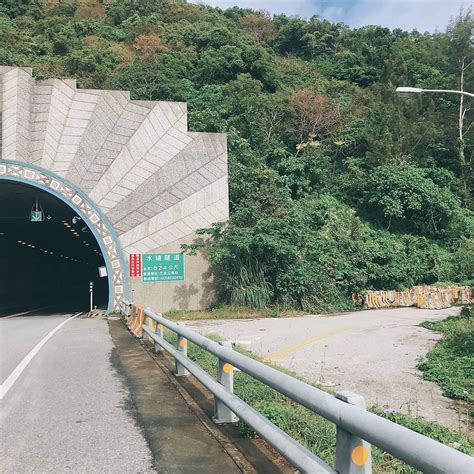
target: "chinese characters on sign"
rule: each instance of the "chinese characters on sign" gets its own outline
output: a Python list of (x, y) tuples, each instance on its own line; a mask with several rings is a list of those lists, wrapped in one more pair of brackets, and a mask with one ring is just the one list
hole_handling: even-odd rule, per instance
[(184, 280), (184, 254), (180, 253), (168, 253), (164, 254), (142, 254), (142, 266), (143, 270), (142, 277), (142, 281), (147, 282), (174, 281)]
[(141, 276), (142, 272), (141, 265), (141, 255), (139, 254), (130, 254), (130, 277), (137, 277)]

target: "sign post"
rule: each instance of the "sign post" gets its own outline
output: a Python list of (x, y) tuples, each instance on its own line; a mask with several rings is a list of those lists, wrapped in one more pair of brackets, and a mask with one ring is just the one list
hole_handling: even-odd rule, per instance
[(90, 312), (92, 312), (93, 308), (93, 282), (90, 282), (89, 290), (90, 294)]

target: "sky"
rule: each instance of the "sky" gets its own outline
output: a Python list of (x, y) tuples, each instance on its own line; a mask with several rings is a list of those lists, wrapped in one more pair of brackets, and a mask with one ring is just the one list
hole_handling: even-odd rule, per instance
[(235, 6), (257, 10), (266, 10), (273, 14), (284, 13), (288, 15), (296, 15), (307, 18), (317, 14), (333, 22), (343, 22), (353, 27), (359, 27), (367, 25), (379, 25), (388, 27), (392, 29), (399, 28), (410, 31), (416, 29), (421, 32), (445, 31), (451, 16), (456, 16), (461, 7), (467, 8), (472, 6), (472, 0), (191, 0), (190, 3), (203, 3), (224, 8)]

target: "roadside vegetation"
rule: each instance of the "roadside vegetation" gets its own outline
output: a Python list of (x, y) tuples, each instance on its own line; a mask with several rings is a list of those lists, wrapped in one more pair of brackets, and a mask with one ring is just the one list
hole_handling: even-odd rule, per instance
[(301, 311), (293, 310), (280, 310), (276, 307), (272, 308), (255, 309), (244, 306), (237, 306), (223, 305), (212, 309), (206, 310), (193, 311), (172, 309), (165, 313), (164, 316), (171, 320), (202, 320), (225, 319), (244, 319), (267, 318), (290, 317), (295, 317), (307, 314)]
[(228, 133), (230, 209), (230, 222), (202, 230), (202, 238), (186, 248), (191, 254), (206, 247), (218, 289), (216, 303), (263, 309), (274, 306), (311, 312), (351, 309), (351, 293), (366, 290), (387, 290), (440, 281), (460, 282), (474, 279), (474, 261), (472, 177), (473, 133), (468, 133), (474, 110), (461, 104), (457, 95), (422, 95), (402, 99), (394, 93), (397, 86), (456, 89), (474, 90), (474, 67), (467, 67), (472, 60), (471, 33), (474, 23), (472, 12), (467, 9), (451, 22), (446, 32), (427, 33), (371, 26), (356, 29), (315, 16), (307, 20), (234, 7), (225, 10), (178, 1), (154, 0), (7, 0), (0, 4), (0, 65), (32, 66), (35, 78), (76, 77), (80, 87), (130, 90), (132, 99), (187, 101), (190, 129), (195, 131)]
[(466, 401), (471, 419), (474, 418), (474, 306), (462, 308), (461, 316), (453, 316), (441, 321), (428, 321), (421, 323), (421, 327), (442, 333), (443, 337), (419, 364), (418, 368), (423, 371), (423, 377), (438, 384), (442, 387), (444, 395), (450, 398)]
[[(246, 374), (241, 372), (236, 372), (234, 376), (234, 393), (243, 400), (279, 427), (314, 453), (330, 464), (334, 464), (336, 443), (336, 430), (334, 424), (315, 414)], [(474, 454), (474, 446), (463, 434), (454, 432), (434, 422), (429, 422), (421, 417), (414, 417), (390, 410), (385, 410), (373, 406), (370, 410), (374, 413), (468, 454)], [(392, 472), (409, 473), (417, 471), (377, 448), (373, 448), (373, 456), (374, 472)], [(213, 376), (217, 376), (217, 359), (205, 350), (189, 342), (188, 349), (188, 357)], [(238, 422), (238, 432), (245, 437), (257, 437), (256, 433), (243, 422)], [(176, 345), (176, 335), (166, 329), (165, 338), (170, 342)], [(237, 346), (233, 349), (257, 360), (261, 360), (249, 352)], [(299, 379), (295, 374), (280, 367), (274, 367)], [(215, 340), (218, 338), (210, 337)]]

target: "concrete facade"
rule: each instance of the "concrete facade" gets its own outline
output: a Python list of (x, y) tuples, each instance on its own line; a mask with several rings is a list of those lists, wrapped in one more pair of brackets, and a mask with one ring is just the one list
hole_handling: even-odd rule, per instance
[[(228, 219), (227, 144), (225, 134), (199, 133), (187, 131), (187, 111), (185, 103), (137, 101), (130, 100), (128, 91), (79, 90), (73, 80), (34, 80), (30, 69), (0, 66), (1, 154), (0, 175), (13, 175), (22, 182), (36, 182), (53, 191), (63, 190), (62, 197), (102, 231), (97, 233), (107, 248), (105, 256), (115, 275), (110, 284), (114, 287), (113, 308), (122, 296), (133, 297), (135, 302), (162, 312), (172, 308), (198, 309), (206, 306), (212, 296), (212, 284), (207, 259), (202, 255), (195, 257), (186, 256), (185, 281), (149, 283), (128, 276), (129, 254), (179, 252), (181, 243), (192, 243), (197, 229)], [(128, 286), (132, 293), (126, 295)]]

